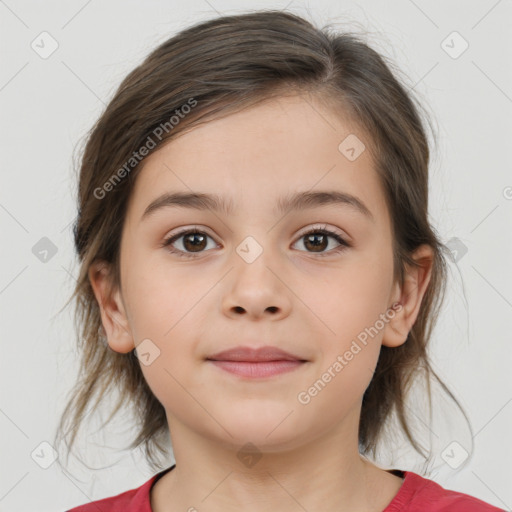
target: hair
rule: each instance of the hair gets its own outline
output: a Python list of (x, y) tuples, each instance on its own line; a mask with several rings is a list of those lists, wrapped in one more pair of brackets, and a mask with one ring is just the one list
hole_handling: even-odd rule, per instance
[(408, 440), (418, 453), (427, 457), (412, 433), (406, 413), (406, 398), (413, 383), (421, 374), (426, 378), (428, 398), (431, 405), (430, 379), (434, 377), (462, 410), (458, 402), (432, 368), (428, 355), (427, 346), (444, 297), (447, 275), (445, 256), (447, 250), (428, 221), (428, 184), (429, 146), (420, 113), (421, 105), (398, 79), (392, 63), (371, 48), (357, 34), (332, 32), (328, 27), (320, 30), (304, 19), (289, 12), (262, 10), (245, 14), (225, 16), (191, 26), (162, 43), (125, 77), (102, 114), (88, 134), (80, 164), (78, 186), (78, 212), (73, 228), (75, 248), (79, 259), (79, 276), (70, 301), (74, 299), (78, 349), (81, 354), (79, 375), (59, 422), (56, 439), (63, 438), (70, 450), (94, 396), (91, 412), (115, 389), (119, 399), (107, 423), (123, 404), (132, 406), (138, 430), (129, 448), (142, 447), (152, 468), (159, 468), (158, 456), (166, 454), (165, 441), (168, 431), (165, 410), (145, 381), (135, 350), (125, 354), (114, 352), (101, 338), (100, 309), (87, 274), (92, 263), (99, 261), (108, 262), (112, 269), (112, 289), (120, 287), (120, 246), (123, 223), (135, 181), (144, 164), (144, 146), (155, 151), (185, 129), (241, 110), (266, 100), (292, 93), (307, 93), (337, 111), (361, 130), (383, 188), (392, 223), (394, 278), (403, 284), (406, 267), (421, 264), (412, 259), (412, 252), (423, 243), (433, 248), (432, 273), (417, 318), (403, 345), (393, 348), (382, 346), (373, 377), (363, 396), (359, 428), (359, 449), (362, 454), (375, 454), (386, 421), (395, 413)]

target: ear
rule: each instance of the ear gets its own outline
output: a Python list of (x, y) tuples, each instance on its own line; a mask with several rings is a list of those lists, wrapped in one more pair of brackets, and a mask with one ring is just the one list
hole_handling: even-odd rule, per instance
[(102, 323), (107, 336), (108, 344), (112, 350), (121, 353), (127, 353), (135, 348), (134, 341), (130, 332), (128, 320), (122, 300), (120, 292), (117, 288), (114, 290), (111, 272), (111, 265), (104, 261), (101, 261), (92, 263), (89, 269), (88, 274), (91, 285), (100, 308)]
[(386, 325), (383, 336), (382, 345), (390, 347), (396, 347), (405, 343), (409, 333), (415, 322), (419, 313), (422, 300), (427, 289), (431, 277), (433, 261), (433, 250), (431, 246), (427, 245), (422, 245), (413, 252), (412, 256), (415, 261), (419, 263), (419, 267), (411, 267), (407, 269), (402, 288), (396, 282), (396, 290), (393, 297), (393, 304), (392, 308), (395, 313)]

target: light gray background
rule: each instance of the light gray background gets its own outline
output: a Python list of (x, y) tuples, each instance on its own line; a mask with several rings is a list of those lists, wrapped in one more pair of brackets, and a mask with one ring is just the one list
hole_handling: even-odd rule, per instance
[[(451, 281), (444, 310), (432, 342), (434, 365), (470, 415), (475, 435), (473, 441), (455, 427), (434, 426), (432, 434), (440, 453), (453, 440), (468, 448), (472, 455), (457, 472), (441, 459), (430, 477), (445, 487), (468, 493), (508, 510), (512, 507), (512, 442), (511, 322), (512, 314), (512, 175), (510, 162), (512, 98), (511, 37), (512, 6), (510, 1), (338, 1), (246, 1), (207, 0), (134, 2), (86, 0), (36, 2), (0, 0), (1, 67), (0, 71), (1, 147), (0, 221), (2, 230), (2, 263), (0, 273), (0, 299), (2, 336), (0, 418), (1, 446), (0, 511), (61, 511), (93, 499), (110, 496), (142, 484), (153, 475), (139, 453), (121, 453), (87, 444), (91, 465), (102, 466), (108, 461), (109, 468), (94, 471), (77, 465), (72, 475), (63, 473), (57, 462), (44, 469), (34, 460), (46, 460), (51, 452), (40, 443), (52, 441), (57, 419), (78, 369), (70, 308), (59, 314), (72, 289), (77, 271), (70, 228), (75, 214), (75, 189), (72, 153), (107, 103), (121, 80), (150, 50), (177, 31), (199, 20), (256, 8), (285, 8), (324, 24), (335, 21), (341, 27), (370, 30), (372, 46), (395, 60), (437, 121), (440, 145), (432, 160), (431, 217), (444, 242), (467, 247), (467, 253), (450, 265)], [(45, 60), (30, 47), (47, 30), (60, 46)], [(50, 239), (58, 250), (45, 264), (31, 250), (44, 236)], [(399, 455), (389, 467), (418, 470), (417, 459)], [(454, 59), (463, 42), (452, 34), (456, 30), (470, 46)], [(121, 447), (124, 439), (118, 435), (112, 439)]]

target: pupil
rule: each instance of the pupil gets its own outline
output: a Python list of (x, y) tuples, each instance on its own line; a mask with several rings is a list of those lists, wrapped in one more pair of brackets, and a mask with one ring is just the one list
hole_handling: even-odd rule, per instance
[[(206, 237), (204, 235), (198, 234), (189, 234), (189, 235), (185, 237), (185, 241), (184, 242), (187, 249), (188, 251), (190, 248), (186, 246), (188, 245), (186, 244), (191, 243), (191, 247), (197, 249), (203, 249), (204, 241)], [(201, 238), (202, 240), (198, 242), (197, 241), (191, 242), (191, 239), (193, 239), (196, 237)]]
[[(312, 239), (316, 241), (313, 244), (313, 248), (316, 249), (325, 249), (325, 239), (326, 239), (325, 235), (321, 234), (319, 235), (308, 235), (306, 243), (306, 246)], [(322, 242), (323, 242), (320, 246), (318, 243), (318, 238), (322, 238)]]

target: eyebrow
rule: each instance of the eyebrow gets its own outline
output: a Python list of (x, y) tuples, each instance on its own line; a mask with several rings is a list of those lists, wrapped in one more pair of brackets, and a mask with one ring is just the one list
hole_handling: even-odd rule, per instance
[[(345, 205), (360, 213), (374, 223), (374, 217), (365, 204), (355, 196), (341, 191), (307, 191), (288, 195), (278, 200), (274, 213), (280, 215), (288, 212), (328, 205)], [(170, 207), (179, 207), (193, 209), (202, 211), (209, 210), (222, 213), (228, 216), (233, 214), (233, 202), (221, 196), (213, 194), (186, 192), (168, 192), (159, 196), (148, 205), (141, 217), (141, 221), (146, 219), (159, 210)]]

